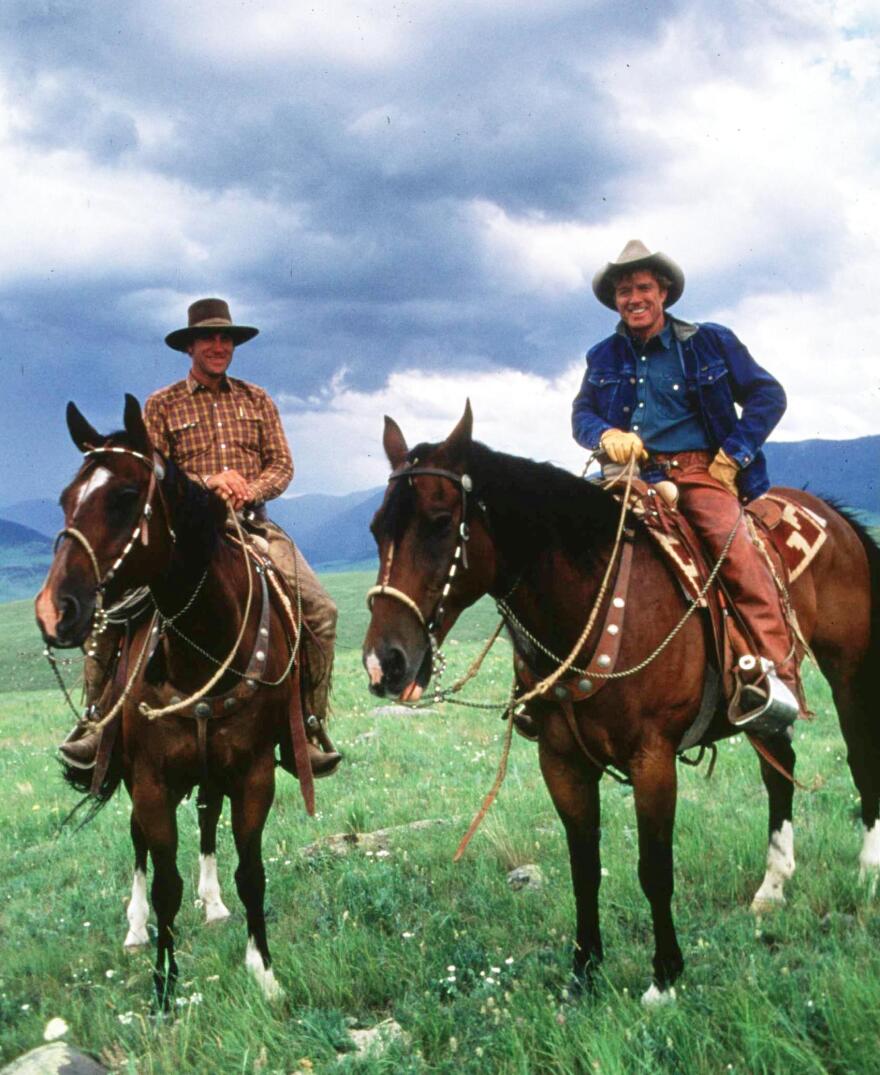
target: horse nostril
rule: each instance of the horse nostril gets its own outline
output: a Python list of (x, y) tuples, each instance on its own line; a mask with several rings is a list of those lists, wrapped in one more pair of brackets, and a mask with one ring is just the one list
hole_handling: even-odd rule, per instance
[(403, 650), (397, 647), (391, 647), (388, 652), (383, 663), (383, 669), (386, 681), (396, 682), (403, 678), (405, 674), (407, 666), (407, 661)]
[(61, 616), (59, 622), (59, 627), (68, 627), (78, 621), (81, 611), (81, 607), (80, 603), (74, 595), (66, 595), (61, 599), (60, 604)]

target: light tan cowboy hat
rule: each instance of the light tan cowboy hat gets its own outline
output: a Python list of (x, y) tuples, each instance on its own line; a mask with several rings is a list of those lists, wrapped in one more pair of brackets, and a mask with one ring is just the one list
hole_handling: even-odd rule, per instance
[(660, 252), (652, 252), (639, 240), (630, 240), (623, 249), (616, 260), (607, 264), (595, 274), (592, 284), (594, 293), (601, 303), (613, 310), (617, 309), (615, 301), (615, 290), (613, 278), (624, 272), (632, 272), (643, 269), (652, 269), (670, 280), (670, 284), (664, 307), (672, 306), (682, 296), (685, 280), (683, 271), (671, 258)]
[(188, 307), (188, 326), (172, 332), (165, 337), (166, 344), (177, 351), (186, 352), (189, 345), (199, 331), (213, 329), (222, 331), (232, 337), (236, 346), (250, 340), (258, 334), (258, 328), (233, 324), (227, 302), (217, 298), (204, 298), (195, 301)]

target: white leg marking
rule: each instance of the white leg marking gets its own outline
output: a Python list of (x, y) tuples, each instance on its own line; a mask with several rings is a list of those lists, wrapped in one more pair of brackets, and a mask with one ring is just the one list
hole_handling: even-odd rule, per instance
[(104, 467), (98, 467), (90, 476), (87, 482), (85, 482), (79, 491), (74, 509), (75, 512), (90, 494), (95, 491), (108, 481), (112, 476), (110, 470)]
[(771, 834), (767, 855), (765, 876), (752, 901), (751, 908), (754, 913), (769, 912), (785, 903), (784, 884), (795, 872), (795, 865), (792, 824), (787, 820), (782, 823), (782, 827)]
[(644, 993), (641, 999), (642, 1005), (647, 1008), (659, 1007), (676, 1002), (676, 992), (673, 986), (661, 991), (653, 982), (648, 990)]
[(147, 899), (147, 892), (146, 875), (144, 871), (135, 868), (133, 879), (131, 896), (127, 909), (127, 917), (129, 924), (129, 930), (124, 942), (124, 948), (136, 948), (148, 945), (150, 940), (147, 928), (149, 913), (149, 907)]
[(246, 951), (245, 964), (248, 970), (256, 979), (265, 997), (271, 1001), (283, 997), (283, 990), (276, 980), (272, 969), (265, 966), (263, 959), (257, 948), (253, 937), (249, 937)]
[(381, 682), (383, 675), (381, 663), (375, 653), (375, 651), (371, 651), (365, 658), (365, 667), (368, 673), (371, 684), (375, 685)]
[(230, 916), (230, 912), (223, 902), (221, 896), (215, 855), (206, 855), (200, 854), (200, 873), (198, 885), (198, 894), (204, 905), (206, 925), (224, 920)]
[(865, 829), (863, 844), (859, 858), (860, 869), (859, 874), (860, 881), (870, 883), (872, 895), (876, 890), (878, 879), (880, 875), (880, 819), (873, 824), (872, 829)]

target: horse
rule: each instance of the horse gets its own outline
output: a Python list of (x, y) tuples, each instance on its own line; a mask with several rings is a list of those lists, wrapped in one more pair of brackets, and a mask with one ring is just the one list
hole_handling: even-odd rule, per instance
[[(598, 593), (615, 539), (621, 508), (608, 490), (551, 465), (501, 453), (473, 440), (470, 402), (461, 419), (443, 443), (421, 443), (410, 451), (398, 425), (386, 415), (383, 443), (393, 474), (371, 527), (379, 551), (379, 582), (370, 592), (371, 615), (363, 647), (363, 661), (373, 694), (415, 701), (430, 679), (440, 645), (462, 611), (487, 592), (498, 602), (513, 644), (515, 665), (534, 670), (534, 680), (551, 673), (579, 641), (588, 611), (600, 595), (599, 624), (613, 600)], [(712, 665), (713, 642), (700, 616), (690, 616), (666, 646), (660, 660), (649, 661), (637, 674), (608, 679), (600, 692), (576, 700), (568, 713), (553, 690), (527, 704), (538, 725), (538, 754), (541, 773), (566, 833), (576, 908), (576, 936), (573, 971), (578, 989), (593, 990), (603, 951), (599, 920), (600, 852), (600, 778), (607, 769), (632, 783), (638, 834), (638, 876), (653, 917), (653, 977), (642, 999), (647, 1004), (671, 1001), (684, 964), (671, 911), (677, 751), (700, 708), (704, 679)], [(880, 870), (880, 720), (875, 702), (880, 691), (880, 550), (858, 521), (802, 490), (784, 493), (826, 520), (826, 540), (812, 562), (788, 589), (799, 625), (831, 687), (861, 805), (864, 838), (860, 856), (861, 874), (875, 881)], [(618, 668), (630, 670), (656, 651), (683, 619), (689, 603), (644, 527), (634, 526), (629, 612), (619, 636)], [(784, 902), (784, 884), (794, 873), (792, 802), (795, 753), (788, 735), (778, 732), (765, 740), (760, 772), (769, 797), (769, 839), (765, 874), (752, 908), (765, 911)], [(719, 706), (700, 742), (711, 743), (737, 732)], [(590, 637), (575, 658), (583, 666), (597, 642)]]
[[(153, 864), (152, 901), (158, 928), (154, 981), (158, 1002), (167, 1009), (178, 974), (174, 948), (174, 923), (182, 898), (182, 880), (177, 865), (177, 805), (198, 786), (201, 868), (198, 888), (208, 923), (228, 917), (216, 877), (216, 829), (224, 797), (230, 798), (232, 831), (239, 860), (234, 879), (247, 916), (246, 965), (268, 999), (282, 994), (272, 968), (264, 915), (265, 874), (262, 857), (262, 833), (275, 793), (275, 747), (280, 745), (284, 767), (309, 772), (290, 741), (298, 738), (287, 717), (299, 676), (294, 618), (285, 616), (268, 594), (271, 568), (251, 562), (243, 546), (227, 537), (228, 517), (224, 502), (163, 457), (151, 444), (137, 399), (126, 395), (123, 431), (101, 436), (71, 402), (66, 420), (73, 441), (86, 458), (60, 499), (66, 519), (45, 581), (36, 599), (37, 622), (48, 647), (81, 647), (93, 631), (100, 631), (105, 609), (127, 592), (147, 586), (154, 614), (134, 618), (129, 625), (121, 722), (97, 796), (101, 806), (124, 781), (132, 803), (130, 829), (135, 861), (126, 948), (148, 944), (147, 853)], [(83, 771), (65, 766), (67, 780), (84, 791)]]

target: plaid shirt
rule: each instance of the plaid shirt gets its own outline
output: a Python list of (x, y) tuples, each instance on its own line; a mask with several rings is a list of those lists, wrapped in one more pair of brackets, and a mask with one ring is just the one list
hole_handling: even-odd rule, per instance
[(276, 405), (263, 389), (241, 380), (225, 376), (216, 396), (188, 373), (186, 379), (156, 391), (147, 399), (144, 411), (145, 423), (154, 446), (180, 466), (191, 477), (205, 481), (214, 474), (231, 469), (238, 470), (250, 484), (254, 494), (252, 503), (256, 504), (280, 496), (293, 477), (293, 462)]

